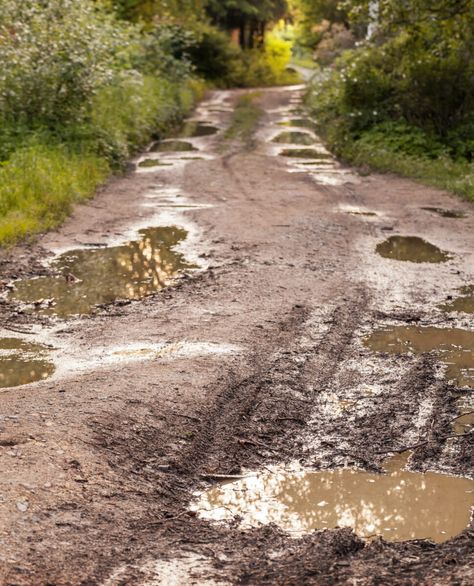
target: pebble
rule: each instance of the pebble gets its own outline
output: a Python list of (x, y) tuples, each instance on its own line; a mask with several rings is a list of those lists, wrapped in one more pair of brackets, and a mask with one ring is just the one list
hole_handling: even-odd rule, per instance
[(29, 503), (25, 501), (17, 501), (16, 505), (17, 509), (21, 512), (25, 512), (27, 511), (29, 507)]

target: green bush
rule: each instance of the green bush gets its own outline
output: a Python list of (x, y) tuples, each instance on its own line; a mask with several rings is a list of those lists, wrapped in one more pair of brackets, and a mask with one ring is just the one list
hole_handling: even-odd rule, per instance
[(95, 93), (113, 77), (113, 72), (122, 62), (123, 54), (131, 43), (132, 31), (120, 24), (103, 10), (98, 9), (97, 4), (89, 0), (49, 0), (43, 3), (32, 0), (3, 0), (0, 16), (0, 121), (4, 124), (18, 124), (29, 127), (41, 125), (53, 126), (64, 125), (85, 115), (88, 106)]

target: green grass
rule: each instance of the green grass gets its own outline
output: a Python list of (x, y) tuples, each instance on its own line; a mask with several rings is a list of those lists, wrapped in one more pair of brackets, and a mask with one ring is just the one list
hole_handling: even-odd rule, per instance
[(367, 165), (373, 169), (384, 172), (393, 172), (431, 186), (450, 191), (466, 199), (474, 202), (474, 164), (465, 161), (459, 162), (446, 157), (441, 157), (434, 159), (406, 155), (381, 146), (374, 147), (364, 141), (356, 141), (351, 145), (344, 148), (341, 154), (343, 158), (356, 165)]
[(0, 243), (4, 245), (13, 243), (24, 237), (55, 227), (70, 213), (72, 204), (82, 201), (91, 196), (99, 184), (104, 181), (110, 171), (106, 161), (96, 155), (72, 153), (62, 146), (50, 147), (40, 144), (22, 149), (14, 154), (11, 159), (0, 168)]
[(106, 88), (97, 95), (88, 121), (77, 126), (63, 129), (58, 133), (39, 132), (24, 143), (19, 145), (7, 161), (0, 164), (0, 246), (12, 245), (22, 239), (57, 227), (68, 216), (74, 204), (92, 197), (100, 184), (104, 182), (113, 170), (118, 170), (132, 154), (141, 148), (154, 136), (162, 137), (173, 130), (203, 92), (203, 85), (192, 81), (179, 85), (157, 78), (147, 77), (133, 82), (129, 81)]
[(356, 133), (351, 128), (352, 116), (346, 112), (343, 116), (340, 111), (340, 94), (330, 84), (330, 79), (328, 83), (319, 84), (308, 93), (306, 100), (309, 111), (316, 121), (316, 129), (328, 147), (335, 155), (352, 164), (361, 167), (366, 166), (376, 171), (396, 173), (424, 184), (452, 192), (470, 201), (474, 201), (474, 164), (460, 156), (454, 158), (448, 145), (443, 143), (440, 137), (425, 132), (420, 128), (409, 125), (405, 122), (387, 120), (379, 122), (368, 129)]
[(263, 113), (261, 107), (254, 102), (260, 96), (260, 92), (252, 92), (244, 95), (240, 98), (234, 111), (231, 125), (224, 134), (225, 140), (239, 140), (245, 144), (247, 148), (251, 148), (253, 144), (253, 137), (259, 121)]

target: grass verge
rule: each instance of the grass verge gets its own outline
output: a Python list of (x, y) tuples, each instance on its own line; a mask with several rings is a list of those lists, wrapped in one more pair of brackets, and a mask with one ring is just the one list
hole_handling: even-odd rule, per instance
[(393, 150), (380, 144), (375, 148), (370, 144), (369, 135), (346, 146), (342, 150), (340, 154), (342, 158), (358, 166), (366, 165), (375, 170), (385, 172), (393, 172), (431, 186), (450, 191), (474, 203), (474, 164), (464, 161), (456, 161), (444, 156), (434, 159), (411, 156)]
[(350, 112), (340, 113), (340, 92), (331, 85), (331, 78), (325, 81), (317, 81), (307, 94), (306, 103), (309, 112), (315, 121), (317, 130), (329, 149), (337, 156), (351, 164), (361, 167), (367, 166), (376, 171), (396, 173), (424, 184), (452, 192), (470, 201), (474, 201), (474, 164), (465, 158), (450, 156), (449, 148), (436, 137), (428, 134), (421, 129), (402, 122), (382, 121), (367, 129), (354, 131), (351, 129), (355, 114)]
[(146, 77), (136, 81), (128, 80), (108, 87), (97, 95), (89, 118), (86, 123), (53, 132), (42, 131), (31, 136), (15, 149), (7, 160), (0, 164), (0, 246), (12, 245), (25, 238), (57, 227), (69, 214), (73, 205), (92, 197), (100, 184), (104, 182), (113, 170), (118, 170), (131, 155), (146, 144), (154, 136), (162, 136), (172, 131), (192, 108), (196, 100), (203, 94), (203, 85), (195, 81), (189, 81), (183, 84), (176, 84), (154, 77)]

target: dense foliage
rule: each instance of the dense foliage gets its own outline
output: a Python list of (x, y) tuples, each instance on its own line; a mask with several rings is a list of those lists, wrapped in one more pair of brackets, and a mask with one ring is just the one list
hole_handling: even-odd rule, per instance
[[(334, 149), (349, 158), (361, 161), (370, 158), (371, 162), (383, 159), (378, 166), (387, 168), (388, 152), (407, 157), (436, 160), (440, 158), (463, 165), (472, 162), (474, 154), (474, 9), (474, 0), (381, 0), (377, 2), (347, 0), (343, 5), (349, 16), (353, 27), (369, 35), (356, 49), (346, 52), (335, 64), (331, 73), (322, 75), (315, 84), (310, 102), (323, 132)], [(378, 157), (375, 151), (384, 152), (383, 157)]]

